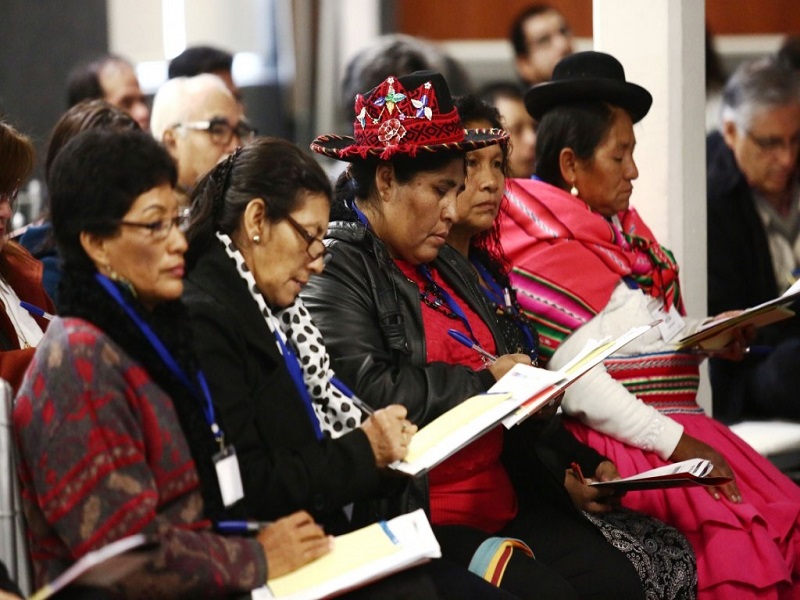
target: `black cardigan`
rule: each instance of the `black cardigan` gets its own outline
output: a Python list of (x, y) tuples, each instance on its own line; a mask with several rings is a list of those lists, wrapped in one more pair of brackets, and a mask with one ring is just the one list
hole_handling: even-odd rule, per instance
[(189, 309), (197, 356), (207, 379), (227, 442), (235, 444), (243, 480), (246, 512), (250, 518), (268, 520), (280, 517), (300, 509), (306, 509), (333, 534), (350, 529), (358, 523), (348, 523), (341, 510), (346, 504), (375, 496), (381, 489), (381, 480), (369, 442), (363, 430), (357, 429), (335, 440), (317, 440), (305, 407), (257, 305), (221, 245), (215, 241), (199, 257), (187, 276), (183, 300)]

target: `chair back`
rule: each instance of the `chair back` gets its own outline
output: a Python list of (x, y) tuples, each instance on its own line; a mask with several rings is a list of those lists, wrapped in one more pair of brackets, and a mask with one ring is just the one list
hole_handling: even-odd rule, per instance
[(14, 397), (11, 387), (7, 381), (0, 379), (0, 559), (5, 563), (11, 577), (16, 581), (23, 593), (27, 595), (31, 593), (32, 575), (29, 558), (25, 526), (21, 500), (19, 479), (16, 470), (16, 450), (13, 433), (11, 415)]

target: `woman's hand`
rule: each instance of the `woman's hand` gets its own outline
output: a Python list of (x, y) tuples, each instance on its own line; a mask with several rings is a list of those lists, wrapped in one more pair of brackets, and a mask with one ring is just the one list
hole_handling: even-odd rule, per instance
[(488, 366), (488, 369), (497, 381), (510, 370), (512, 369), (515, 364), (520, 363), (530, 365), (532, 364), (530, 357), (524, 354), (509, 354), (498, 357), (498, 359)]
[(365, 421), (361, 426), (369, 441), (376, 460), (377, 467), (382, 468), (395, 461), (405, 458), (408, 452), (408, 445), (412, 437), (417, 430), (417, 426), (406, 419), (407, 409), (401, 405), (391, 405), (383, 409), (378, 410)]
[(20, 597), (12, 593), (0, 590), (0, 600), (22, 600)]
[(260, 531), (257, 538), (263, 549), (267, 558), (268, 578), (274, 578), (293, 571), (307, 563), (328, 553), (333, 548), (333, 538), (326, 535), (322, 529), (306, 511), (299, 511), (279, 520)]
[(581, 481), (579, 475), (572, 469), (565, 470), (565, 477), (564, 484), (572, 502), (576, 509), (594, 513), (609, 512), (614, 504), (613, 500), (618, 497), (611, 490), (593, 487)]
[[(751, 324), (744, 327), (739, 327), (732, 330), (733, 338), (723, 349), (708, 352), (709, 356), (730, 360), (739, 361), (743, 359), (749, 345), (755, 338), (756, 334), (756, 330), (755, 326)], [(733, 310), (721, 313), (713, 318), (712, 323), (716, 321), (734, 317), (741, 313), (741, 310)]]
[[(694, 458), (708, 459), (714, 467), (710, 474), (712, 476), (722, 476), (734, 478), (734, 474), (732, 470), (722, 455), (714, 449), (703, 442), (684, 433), (680, 439), (676, 448), (669, 460), (677, 462)], [(742, 501), (740, 492), (734, 479), (730, 483), (717, 487), (710, 487), (706, 490), (718, 501), (720, 490), (732, 502), (738, 503)]]

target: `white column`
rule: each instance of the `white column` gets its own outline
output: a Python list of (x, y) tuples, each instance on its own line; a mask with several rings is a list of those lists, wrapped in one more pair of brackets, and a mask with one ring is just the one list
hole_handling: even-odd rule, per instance
[[(705, 0), (593, 0), (594, 49), (614, 55), (624, 66), (627, 79), (646, 87), (654, 97), (652, 110), (635, 129), (637, 144), (635, 156), (640, 174), (635, 186), (632, 201), (661, 242), (673, 251), (681, 267), (682, 291), (690, 316), (704, 316), (706, 312), (706, 223), (704, 39)], [(707, 373), (703, 373), (700, 403), (710, 413), (710, 396)]]

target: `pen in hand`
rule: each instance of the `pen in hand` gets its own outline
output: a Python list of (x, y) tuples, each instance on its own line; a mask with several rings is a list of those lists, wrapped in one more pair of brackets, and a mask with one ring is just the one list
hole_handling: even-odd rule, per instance
[(358, 397), (337, 377), (333, 376), (330, 380), (331, 385), (335, 387), (343, 394), (349, 398), (357, 408), (359, 408), (364, 413), (368, 415), (374, 415), (375, 410), (364, 401)]
[(580, 465), (576, 462), (572, 462), (570, 466), (573, 474), (578, 480), (580, 483), (585, 485), (587, 482), (582, 472)]
[(488, 352), (464, 334), (454, 329), (449, 329), (448, 334), (462, 344), (474, 350), (490, 362), (495, 362), (498, 357)]
[(272, 524), (271, 522), (249, 521), (227, 520), (225, 521), (219, 521), (215, 523), (215, 527), (220, 533), (229, 534), (235, 534), (256, 533)]

